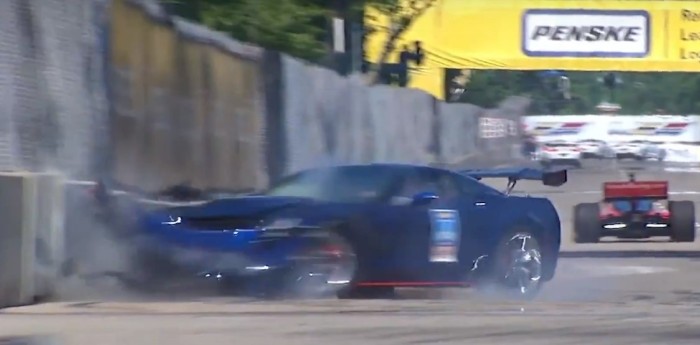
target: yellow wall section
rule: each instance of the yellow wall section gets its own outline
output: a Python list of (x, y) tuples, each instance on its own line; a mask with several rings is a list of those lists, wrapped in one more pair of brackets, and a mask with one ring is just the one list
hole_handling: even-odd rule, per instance
[[(442, 99), (442, 68), (530, 70), (542, 70), (551, 69), (593, 71), (611, 70), (616, 71), (679, 71), (700, 72), (700, 1), (648, 0), (495, 0), (438, 0), (437, 4), (416, 21), (413, 25), (401, 38), (397, 46), (397, 52), (403, 44), (418, 40), (422, 41), (427, 53), (425, 65), (412, 72), (410, 86), (425, 90)], [(522, 52), (521, 26), (523, 13), (529, 9), (587, 9), (610, 10), (642, 10), (648, 12), (650, 20), (650, 50), (648, 55), (641, 58), (530, 57)], [(365, 47), (370, 60), (376, 62), (386, 39), (386, 34), (374, 34), (368, 40)], [(694, 11), (698, 17), (696, 21), (683, 20), (683, 10)], [(366, 25), (375, 25), (376, 21), (367, 19)], [(390, 61), (396, 61), (395, 53)], [(369, 8), (368, 13), (377, 15)], [(379, 18), (380, 23), (387, 19)]]

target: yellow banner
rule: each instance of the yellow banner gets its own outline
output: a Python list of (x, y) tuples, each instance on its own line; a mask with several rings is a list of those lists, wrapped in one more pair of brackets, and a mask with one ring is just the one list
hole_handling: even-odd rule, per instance
[[(423, 89), (442, 99), (444, 69), (568, 70), (589, 71), (651, 71), (700, 72), (700, 2), (676, 0), (556, 0), (438, 0), (434, 6), (416, 20), (399, 39), (389, 62), (394, 62), (403, 45), (421, 40), (426, 58), (421, 66), (412, 66), (410, 86)], [(366, 49), (370, 60), (377, 62), (386, 42), (387, 33), (380, 30), (368, 38)], [(387, 20), (370, 9), (366, 21), (367, 27), (388, 27)]]

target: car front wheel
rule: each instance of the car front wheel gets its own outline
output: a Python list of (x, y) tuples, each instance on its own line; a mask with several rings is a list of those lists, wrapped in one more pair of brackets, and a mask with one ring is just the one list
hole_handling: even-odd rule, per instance
[(324, 297), (338, 294), (350, 288), (358, 272), (358, 264), (357, 255), (353, 246), (343, 237), (333, 233), (324, 241), (320, 241), (308, 247), (294, 260), (294, 264), (286, 276), (287, 280), (284, 287), (286, 296), (294, 297)]

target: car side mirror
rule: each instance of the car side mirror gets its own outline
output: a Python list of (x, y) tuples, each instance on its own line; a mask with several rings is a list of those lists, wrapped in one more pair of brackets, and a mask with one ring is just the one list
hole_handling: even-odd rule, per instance
[(439, 197), (436, 193), (430, 192), (423, 192), (416, 194), (413, 198), (412, 205), (417, 206), (427, 205), (428, 204), (435, 200), (439, 199)]

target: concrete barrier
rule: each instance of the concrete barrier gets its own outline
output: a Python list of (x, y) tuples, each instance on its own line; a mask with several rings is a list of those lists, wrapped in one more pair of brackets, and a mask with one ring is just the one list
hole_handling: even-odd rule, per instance
[(55, 287), (62, 262), (63, 248), (63, 182), (58, 175), (24, 173), (0, 173), (0, 217), (2, 224), (0, 231), (0, 307), (5, 307), (29, 304), (52, 293)]
[(2, 228), (0, 232), (0, 307), (16, 306), (31, 303), (34, 296), (34, 283), (33, 271), (35, 256), (36, 203), (38, 191), (36, 180), (31, 174), (23, 173), (2, 173), (0, 177), (0, 219), (2, 219)]
[(65, 249), (65, 204), (66, 198), (64, 177), (58, 174), (37, 174), (36, 177), (39, 196), (36, 202), (36, 216), (37, 222), (36, 226), (35, 257), (35, 297), (42, 298), (50, 298), (55, 294), (56, 286), (61, 274), (63, 264), (66, 258)]

